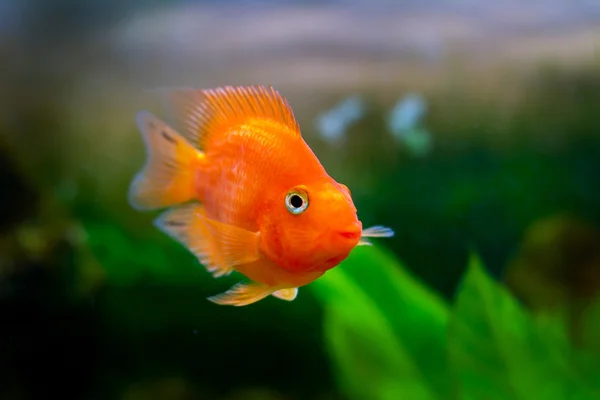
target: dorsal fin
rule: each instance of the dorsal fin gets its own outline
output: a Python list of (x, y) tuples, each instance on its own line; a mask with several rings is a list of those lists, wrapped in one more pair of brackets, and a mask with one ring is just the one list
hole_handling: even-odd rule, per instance
[(166, 99), (175, 118), (184, 130), (184, 134), (193, 145), (200, 149), (204, 149), (206, 139), (212, 134), (257, 121), (268, 121), (285, 127), (293, 134), (300, 136), (300, 129), (292, 110), (286, 99), (276, 90), (270, 86), (254, 85), (250, 86), (228, 86), (211, 89), (191, 89), (181, 88), (169, 90), (165, 92)]

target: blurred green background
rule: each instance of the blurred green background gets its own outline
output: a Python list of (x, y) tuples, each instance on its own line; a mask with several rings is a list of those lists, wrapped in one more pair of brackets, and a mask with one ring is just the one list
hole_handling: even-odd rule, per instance
[[(596, 301), (600, 284), (600, 72), (600, 7), (585, 1), (492, 2), (342, 1), (197, 1), (99, 2), (7, 0), (0, 5), (0, 102), (0, 206), (0, 399), (124, 399), (600, 399), (600, 308)], [(393, 228), (395, 236), (355, 250), (344, 263), (301, 291), (291, 304), (272, 297), (243, 308), (216, 306), (205, 299), (230, 287), (240, 276), (213, 280), (189, 252), (152, 227), (153, 213), (137, 213), (127, 204), (126, 189), (146, 158), (134, 115), (143, 108), (168, 118), (153, 89), (174, 86), (205, 88), (241, 84), (271, 84), (290, 100), (306, 139), (331, 175), (350, 188), (364, 226), (380, 224)]]

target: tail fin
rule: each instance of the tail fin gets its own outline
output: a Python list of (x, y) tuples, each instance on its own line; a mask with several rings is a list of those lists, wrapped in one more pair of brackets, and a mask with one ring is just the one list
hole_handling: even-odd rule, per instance
[(139, 210), (151, 210), (163, 208), (186, 202), (195, 198), (195, 181), (196, 169), (204, 155), (181, 136), (148, 111), (143, 111), (137, 114), (137, 124), (146, 145), (147, 160), (145, 165), (132, 182), (128, 196), (132, 207)]

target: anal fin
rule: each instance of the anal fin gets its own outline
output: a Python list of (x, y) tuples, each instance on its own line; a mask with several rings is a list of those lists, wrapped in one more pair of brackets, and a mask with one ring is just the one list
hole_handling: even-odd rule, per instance
[(299, 288), (288, 288), (284, 289), (281, 289), (276, 291), (272, 293), (273, 296), (286, 301), (292, 301), (297, 297), (298, 289)]
[(238, 227), (213, 220), (207, 217), (203, 206), (198, 203), (191, 203), (170, 209), (162, 214), (156, 219), (155, 224), (158, 228), (188, 248), (215, 278), (228, 275), (232, 272), (234, 266), (250, 263), (259, 259), (259, 243), (260, 237), (259, 233), (252, 232)]
[(240, 282), (232, 287), (226, 292), (213, 296), (209, 297), (208, 300), (219, 305), (244, 306), (254, 303), (263, 299), (273, 293), (273, 289), (269, 286), (257, 283), (244, 283)]

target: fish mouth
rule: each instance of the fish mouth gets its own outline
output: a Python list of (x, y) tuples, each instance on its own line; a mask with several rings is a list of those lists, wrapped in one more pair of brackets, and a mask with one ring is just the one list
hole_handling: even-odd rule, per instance
[(342, 230), (338, 231), (338, 235), (345, 239), (358, 241), (360, 238), (362, 234), (362, 224), (359, 220), (350, 224)]
[(361, 234), (361, 233), (360, 229), (359, 231), (344, 231), (339, 233), (343, 238), (350, 239), (356, 239), (360, 238)]

